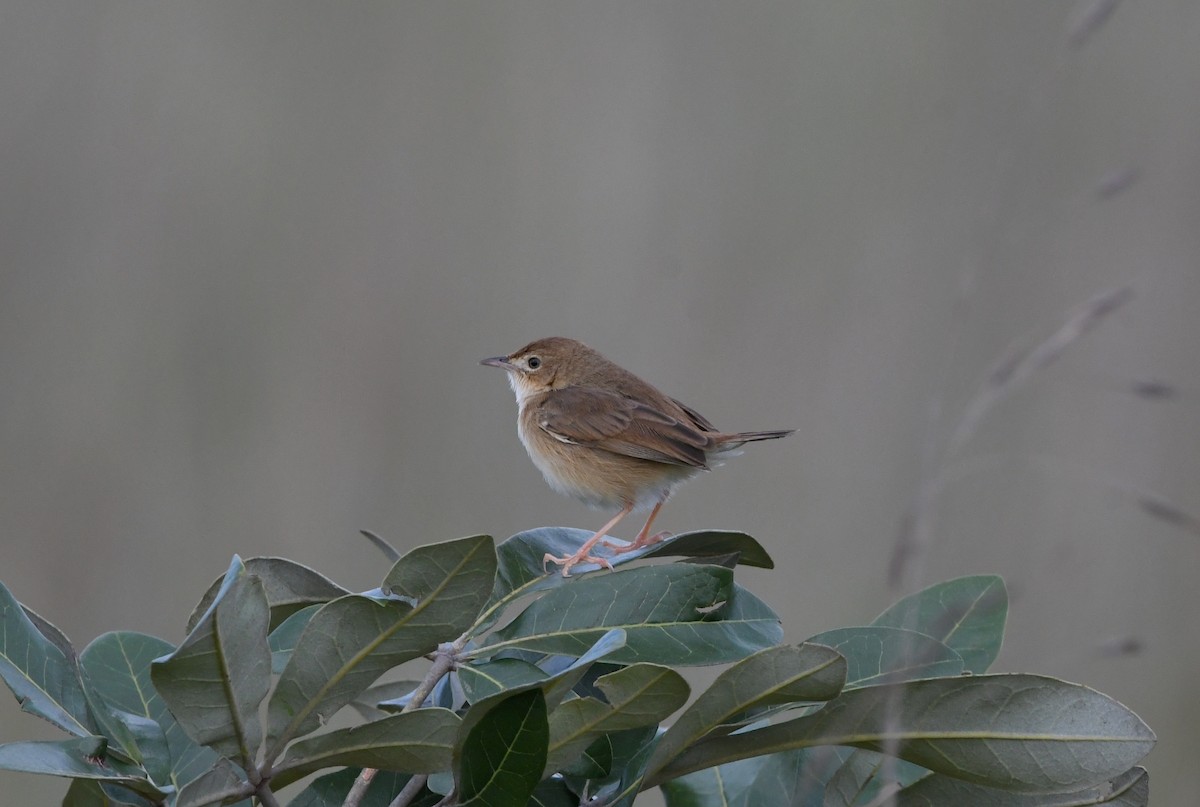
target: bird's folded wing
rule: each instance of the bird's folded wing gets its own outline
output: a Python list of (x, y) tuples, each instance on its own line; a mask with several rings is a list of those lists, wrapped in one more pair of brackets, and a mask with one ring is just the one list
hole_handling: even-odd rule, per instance
[(706, 452), (711, 438), (686, 423), (635, 400), (594, 387), (571, 387), (549, 392), (536, 405), (537, 424), (546, 432), (562, 442), (585, 445), (623, 455), (667, 463), (707, 469)]

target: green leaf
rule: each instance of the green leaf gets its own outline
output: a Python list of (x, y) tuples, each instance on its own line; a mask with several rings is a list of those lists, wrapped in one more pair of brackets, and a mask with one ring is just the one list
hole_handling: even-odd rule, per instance
[(530, 798), (528, 804), (532, 807), (579, 807), (580, 799), (559, 779), (546, 779), (539, 783)]
[(614, 759), (613, 738), (619, 733), (603, 735), (594, 741), (581, 753), (579, 757), (566, 766), (559, 767), (558, 771), (566, 777), (571, 777), (587, 779), (597, 779), (608, 776), (612, 772)]
[[(270, 629), (274, 630), (286, 619), (297, 611), (315, 604), (321, 604), (345, 595), (349, 592), (314, 570), (294, 561), (277, 557), (255, 557), (244, 561), (246, 573), (261, 578), (271, 614)], [(207, 612), (225, 580), (223, 576), (213, 582), (189, 617), (186, 630), (190, 633), (203, 615)]]
[(760, 805), (791, 805), (795, 807), (825, 807), (827, 783), (840, 769), (844, 762), (855, 753), (855, 749), (825, 746), (812, 748), (785, 751), (761, 757), (753, 757), (743, 761), (762, 760), (762, 765), (749, 789), (745, 793), (745, 807)]
[(497, 559), (489, 536), (477, 536), (416, 548), (396, 563), (384, 582), (395, 599), (381, 599), (351, 594), (322, 606), (306, 626), (268, 704), (270, 728), (267, 760), (276, 759), (290, 739), (315, 730), (322, 722), (357, 696), (386, 671), (403, 662), (432, 652), (440, 642), (453, 640), (470, 626), (492, 590)]
[(73, 779), (62, 802), (62, 807), (113, 807), (114, 802), (108, 798), (98, 782), (90, 779)]
[(655, 726), (686, 703), (690, 690), (684, 678), (670, 668), (649, 664), (635, 664), (600, 677), (596, 683), (605, 698), (603, 702), (594, 698), (577, 698), (563, 702), (550, 716), (550, 734), (548, 758), (544, 775), (548, 775), (571, 763), (598, 737), (603, 734), (651, 725)]
[[(359, 768), (349, 768), (319, 777), (289, 803), (288, 807), (341, 807), (360, 772)], [(381, 770), (376, 773), (360, 807), (388, 807), (408, 782), (410, 775)], [(431, 807), (441, 800), (441, 796), (426, 791), (411, 803), (411, 807)]]
[(221, 758), (207, 771), (187, 784), (178, 794), (174, 807), (203, 807), (231, 802), (235, 800), (244, 799), (253, 791), (240, 770), (227, 759)]
[[(93, 781), (110, 804), (119, 807), (157, 807), (157, 803), (153, 802), (148, 798), (137, 793), (125, 786), (105, 781)], [(241, 807), (250, 807), (244, 801)]]
[(1042, 676), (1015, 674), (925, 680), (851, 690), (835, 698), (818, 713), (759, 729), (702, 741), (685, 751), (652, 778), (651, 785), (699, 769), (765, 753), (822, 745), (842, 745), (880, 750), (894, 742), (899, 757), (937, 772), (975, 783), (1017, 791), (1068, 791), (1092, 786), (1129, 769), (1148, 753), (1154, 743), (1154, 734), (1133, 712), (1107, 696), (1085, 687)]
[(94, 728), (88, 714), (85, 697), (78, 675), (73, 655), (67, 655), (59, 646), (60, 631), (53, 640), (49, 639), (40, 631), (4, 585), (0, 582), (0, 675), (19, 702), (22, 710), (42, 717), (54, 725), (74, 735), (84, 737), (92, 735)]
[(587, 792), (594, 802), (609, 807), (631, 807), (642, 787), (642, 781), (647, 762), (656, 744), (659, 730), (655, 725), (643, 728), (611, 733), (602, 738), (609, 742), (610, 774), (602, 777), (589, 777), (586, 781), (572, 775), (564, 776), (567, 783), (575, 793)]
[(554, 589), (532, 603), (508, 625), (490, 635), (473, 654), (481, 657), (505, 648), (522, 648), (550, 654), (581, 655), (604, 631), (620, 627), (627, 633), (627, 646), (610, 659), (624, 664), (640, 661), (668, 664), (710, 664), (732, 660), (777, 641), (781, 633), (777, 617), (747, 592), (734, 590), (731, 570), (710, 566), (680, 564), (632, 569), (577, 580), (568, 587)]
[[(106, 633), (96, 638), (80, 655), (80, 664), (91, 686), (103, 694), (105, 700), (131, 729), (147, 770), (156, 781), (169, 783), (177, 789), (208, 769), (217, 759), (215, 752), (196, 743), (185, 733), (151, 683), (150, 668), (152, 661), (172, 651), (174, 646), (158, 638), (134, 632), (123, 631)], [(166, 772), (153, 728), (146, 727), (144, 732), (122, 715), (133, 715), (153, 721), (161, 730), (166, 746)]]
[(453, 792), (454, 788), (454, 775), (452, 770), (448, 770), (439, 772), (429, 775), (425, 785), (429, 790), (442, 796), (446, 796)]
[(549, 676), (536, 665), (514, 658), (503, 658), (498, 660), (461, 665), (457, 672), (468, 702), (475, 702), (505, 690), (543, 680)]
[(274, 770), (273, 785), (283, 787), (321, 768), (336, 766), (368, 767), (408, 773), (432, 773), (450, 767), (452, 749), (461, 721), (452, 711), (438, 708), (422, 708), (369, 723), (324, 734), (294, 743)]
[(754, 538), (743, 532), (715, 530), (705, 530), (684, 533), (668, 537), (662, 541), (640, 550), (624, 553), (620, 557), (657, 557), (680, 556), (699, 559), (736, 554), (740, 565), (769, 569), (774, 569), (774, 563), (764, 547)]
[(249, 574), (236, 555), (221, 589), (204, 615), (177, 649), (151, 665), (151, 678), (155, 687), (185, 731), (197, 742), (211, 747), (221, 755), (235, 759), (246, 769), (254, 765), (262, 738), (258, 707), (268, 691), (270, 680), (270, 655), (267, 643), (269, 609), (261, 580)]
[(1007, 591), (1002, 578), (992, 575), (979, 575), (959, 578), (934, 585), (906, 597), (889, 607), (873, 621), (872, 625), (913, 630), (935, 638), (955, 651), (962, 657), (966, 670), (975, 674), (983, 674), (997, 656), (1002, 643), (1008, 607)]
[(59, 650), (71, 665), (75, 665), (77, 661), (77, 654), (68, 637), (55, 625), (22, 603), (21, 608), (36, 630)]
[(895, 807), (943, 807), (947, 805), (970, 805), (974, 807), (1082, 807), (1086, 805), (1105, 805), (1109, 807), (1146, 807), (1149, 802), (1149, 777), (1144, 768), (1136, 767), (1104, 783), (1075, 792), (1059, 794), (1022, 794), (988, 788), (939, 775), (930, 776), (900, 792), (894, 800)]
[(742, 660), (722, 673), (675, 722), (660, 740), (647, 768), (651, 774), (661, 769), (683, 750), (691, 746), (712, 730), (747, 713), (775, 705), (829, 700), (840, 692), (846, 676), (846, 662), (836, 651), (823, 645), (806, 643), (798, 646), (779, 646), (763, 650)]
[(414, 692), (419, 685), (419, 681), (407, 680), (398, 680), (372, 686), (365, 690), (352, 701), (350, 705), (365, 721), (372, 721), (385, 717), (388, 712), (380, 708), (380, 704), (386, 701), (403, 701), (407, 703), (407, 696)]
[(272, 674), (279, 675), (284, 670), (300, 637), (311, 619), (321, 606), (317, 605), (311, 605), (292, 614), (279, 625), (272, 630), (268, 636), (268, 642), (272, 660)]
[(911, 763), (868, 750), (855, 749), (829, 780), (823, 807), (859, 807), (874, 803), (886, 785), (890, 789), (907, 786), (929, 775), (929, 771)]
[[(698, 771), (665, 783), (660, 786), (667, 807), (750, 807), (745, 797), (765, 762), (764, 758), (758, 757), (739, 761)], [(755, 804), (791, 804), (791, 801), (769, 801)]]
[(963, 673), (963, 661), (959, 654), (937, 640), (924, 634), (902, 629), (876, 626), (866, 626), (831, 630), (813, 636), (808, 641), (832, 647), (845, 657), (847, 664), (846, 689), (924, 678), (955, 676)]
[(146, 778), (140, 769), (105, 756), (106, 739), (99, 737), (84, 737), (65, 740), (16, 742), (0, 745), (0, 769), (31, 773), (117, 783), (157, 799), (165, 798), (165, 794)]
[(463, 807), (526, 807), (528, 800), (541, 778), (546, 759), (548, 732), (546, 702), (541, 689), (534, 688), (514, 694), (503, 693), (475, 704), (464, 718), (454, 756), (455, 780), (459, 803)]
[[(582, 530), (557, 527), (545, 527), (518, 533), (497, 545), (498, 566), (493, 595), (493, 600), (501, 600), (514, 593), (530, 593), (535, 590), (560, 586), (570, 581), (561, 577), (557, 569), (548, 572), (544, 565), (544, 555), (549, 554), (560, 556), (572, 553), (594, 533)], [(539, 584), (537, 588), (530, 588), (535, 583)]]
[[(545, 554), (560, 556), (572, 553), (593, 534), (589, 531), (551, 526), (512, 535), (497, 547), (498, 567), (493, 595), (475, 632), (481, 633), (498, 618), (504, 606), (521, 596), (562, 586), (570, 581), (558, 573), (557, 568), (547, 571), (544, 562)], [(653, 546), (613, 556), (613, 565), (620, 565), (644, 556), (673, 555), (717, 559), (730, 553), (736, 554), (740, 563), (771, 568), (773, 563), (759, 543), (741, 532), (703, 531), (674, 536)], [(582, 564), (574, 568), (577, 574), (600, 569), (595, 564)]]
[[(108, 742), (107, 752), (126, 762), (144, 767), (142, 755), (129, 724), (117, 718), (117, 710), (111, 707), (89, 683), (87, 676), (80, 669), (79, 674), (90, 716), (97, 729), (96, 735), (105, 737)], [(157, 737), (146, 737), (147, 745), (153, 745), (157, 739), (158, 750), (165, 761), (166, 752), (165, 745), (160, 727), (148, 720), (141, 719), (134, 715), (125, 715), (130, 722), (140, 721), (142, 729), (153, 729)]]
[(169, 778), (171, 767), (170, 754), (163, 729), (157, 722), (148, 717), (124, 711), (111, 706), (96, 690), (85, 675), (83, 679), (90, 709), (103, 734), (109, 741), (109, 754), (119, 753), (124, 760), (140, 765), (154, 781), (165, 781)]
[[(532, 672), (527, 673), (533, 680), (517, 683), (516, 678), (519, 673), (514, 673), (511, 680), (504, 681), (502, 677), (492, 678), (492, 686), (503, 682), (506, 686), (491, 694), (476, 698), (471, 702), (477, 702), (503, 692), (514, 693), (537, 688), (542, 691), (548, 709), (554, 709), (562, 700), (590, 671), (594, 664), (622, 649), (625, 645), (625, 631), (614, 629), (607, 632), (584, 654), (551, 674), (527, 662), (519, 662), (538, 671), (540, 677), (534, 679)], [(398, 710), (407, 705), (407, 697), (392, 701), (380, 702), (381, 709)], [(502, 659), (481, 665), (488, 669), (502, 661), (515, 661), (511, 659)], [(480, 687), (480, 694), (487, 687)], [(468, 668), (465, 664), (460, 671)]]
[(373, 532), (368, 530), (360, 530), (359, 532), (383, 554), (389, 563), (393, 564), (402, 557), (402, 553), (393, 546), (385, 539)]
[(564, 585), (570, 581), (555, 570), (549, 572), (542, 563), (546, 553), (561, 555), (567, 546), (578, 547), (575, 536), (583, 534), (585, 539), (591, 533), (565, 528), (541, 528), (512, 535), (496, 547), (497, 568), (492, 595), (472, 631), (473, 635), (480, 635), (497, 621), (506, 605), (523, 596)]

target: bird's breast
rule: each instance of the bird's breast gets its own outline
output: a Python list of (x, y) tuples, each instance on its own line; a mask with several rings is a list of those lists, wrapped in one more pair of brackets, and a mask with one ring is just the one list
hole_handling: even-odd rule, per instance
[(535, 407), (522, 406), (518, 418), (518, 434), (531, 459), (551, 487), (558, 492), (579, 499), (590, 506), (610, 509), (632, 504), (639, 509), (655, 504), (670, 494), (677, 485), (698, 473), (698, 469), (622, 455), (589, 445), (560, 440), (548, 433), (539, 426)]

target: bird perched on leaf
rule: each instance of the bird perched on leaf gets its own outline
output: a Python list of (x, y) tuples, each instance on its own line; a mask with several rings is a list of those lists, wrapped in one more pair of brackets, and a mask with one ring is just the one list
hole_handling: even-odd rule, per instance
[(518, 403), (518, 434), (531, 458), (552, 488), (595, 507), (619, 509), (615, 516), (586, 541), (575, 554), (562, 557), (547, 554), (543, 561), (561, 565), (563, 577), (581, 561), (611, 567), (609, 560), (590, 553), (624, 517), (636, 509), (651, 508), (649, 516), (633, 543), (611, 547), (620, 554), (661, 541), (664, 534), (650, 535), (650, 528), (660, 509), (680, 484), (701, 473), (748, 442), (783, 438), (793, 430), (723, 433), (695, 410), (670, 397), (581, 342), (561, 337), (538, 339), (508, 355), (484, 359), (481, 364), (505, 369)]

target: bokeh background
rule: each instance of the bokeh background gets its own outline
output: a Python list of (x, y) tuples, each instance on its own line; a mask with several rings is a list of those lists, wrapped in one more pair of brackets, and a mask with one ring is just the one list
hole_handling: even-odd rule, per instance
[[(0, 30), (0, 580), (81, 646), (106, 629), (131, 628), (179, 641), (189, 609), (234, 553), (294, 557), (354, 589), (376, 585), (385, 564), (356, 531), (370, 527), (404, 548), (436, 540), (557, 524), (596, 528), (606, 516), (550, 492), (515, 438), (515, 407), (502, 374), (476, 362), (545, 334), (580, 337), (729, 429), (797, 428), (794, 438), (761, 446), (683, 489), (661, 517), (663, 529), (740, 528), (762, 539), (779, 568), (741, 576), (781, 614), (790, 640), (869, 619), (903, 592), (887, 580), (889, 560), (919, 490), (933, 490), (908, 584), (985, 571), (1005, 575), (1014, 600), (1000, 670), (1039, 671), (1090, 684), (1132, 706), (1160, 735), (1149, 761), (1156, 805), (1192, 804), (1200, 609), (1200, 491), (1200, 102), (1200, 5), (1191, 0), (847, 3), (843, 2), (66, 3), (5, 0)], [(1127, 285), (1134, 297), (1006, 395), (953, 451), (948, 442), (997, 361), (1054, 334), (1083, 300)], [(66, 784), (0, 772), (4, 804), (55, 804)], [(0, 740), (58, 736), (10, 700), (0, 711)]]

